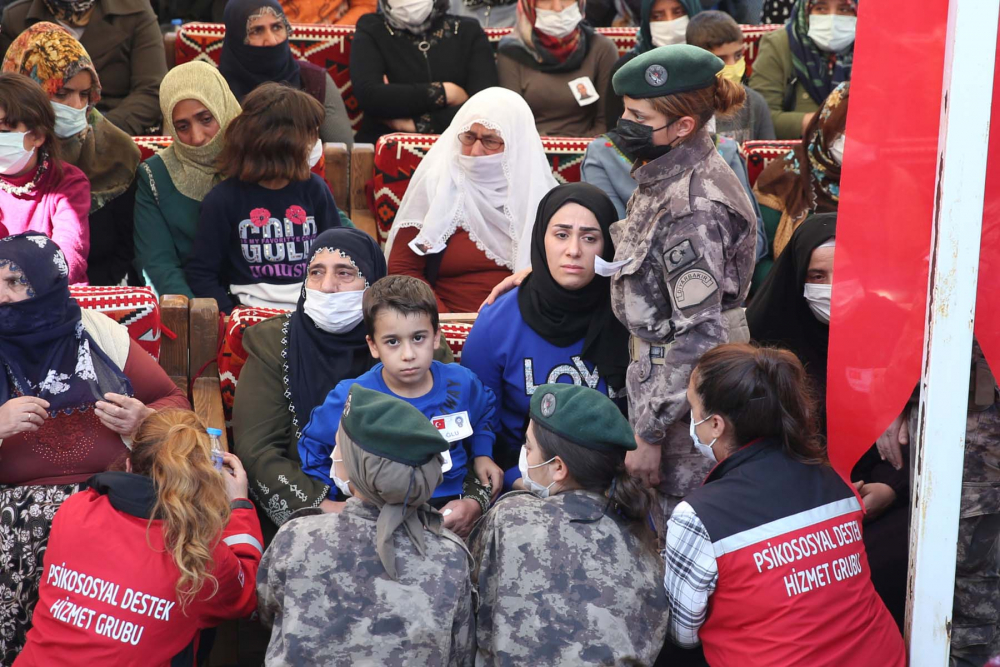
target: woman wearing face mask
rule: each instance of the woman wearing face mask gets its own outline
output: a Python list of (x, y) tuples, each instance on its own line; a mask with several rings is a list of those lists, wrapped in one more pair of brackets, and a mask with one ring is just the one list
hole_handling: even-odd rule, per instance
[[(747, 319), (752, 339), (760, 344), (778, 346), (794, 352), (803, 363), (815, 392), (821, 432), (825, 432), (825, 399), (830, 312), (836, 231), (836, 215), (828, 213), (810, 216), (794, 232), (785, 251), (747, 309)], [(909, 466), (905, 464), (908, 447), (902, 447), (904, 465), (897, 471), (890, 462), (881, 460), (877, 445), (873, 446), (855, 466), (851, 474), (866, 509), (864, 539), (870, 562), (872, 583), (901, 628), (905, 614), (906, 572), (908, 554)], [(887, 310), (894, 307), (887, 302)]]
[(745, 97), (742, 88), (717, 75), (723, 63), (711, 53), (690, 45), (675, 45), (652, 50), (625, 65), (615, 76), (615, 90), (624, 96), (626, 112), (619, 124), (619, 135), (630, 144), (632, 153), (649, 162), (633, 171), (638, 187), (630, 202), (627, 218), (612, 227), (616, 247), (615, 262), (623, 264), (611, 281), (612, 304), (617, 317), (629, 329), (631, 360), (627, 376), (629, 412), (636, 434), (637, 449), (627, 457), (630, 471), (651, 487), (658, 489), (665, 516), (679, 499), (698, 485), (708, 470), (707, 462), (692, 449), (687, 433), (688, 406), (684, 394), (690, 370), (704, 350), (729, 341), (746, 341), (748, 336), (741, 306), (749, 290), (756, 244), (756, 226), (753, 208), (736, 176), (719, 155), (704, 125), (716, 114), (726, 114), (739, 107)]
[(5, 601), (0, 607), (0, 663), (10, 664), (23, 644), (37, 597), (52, 516), (64, 500), (77, 491), (90, 476), (103, 471), (129, 452), (130, 434), (143, 419), (159, 409), (170, 407), (191, 408), (186, 398), (148, 353), (129, 337), (126, 328), (99, 312), (82, 310), (70, 296), (67, 261), (58, 247), (43, 235), (29, 232), (0, 239), (0, 369), (0, 436), (3, 461), (0, 473), (0, 558), (0, 598)]
[[(702, 11), (701, 0), (641, 0), (641, 12), (639, 16), (636, 46), (631, 51), (618, 59), (612, 71), (612, 77), (623, 66), (637, 56), (657, 47), (686, 43), (686, 30), (691, 19)], [(608, 130), (613, 130), (624, 111), (622, 98), (616, 93), (609, 77), (604, 98), (606, 126)]]
[(100, 82), (100, 99), (96, 101), (97, 108), (107, 120), (128, 134), (135, 136), (149, 134), (160, 122), (156, 91), (167, 70), (162, 35), (150, 3), (144, 0), (19, 0), (8, 5), (0, 19), (0, 53), (7, 52), (15, 38), (38, 21), (58, 24), (67, 29), (94, 58), (93, 65)]
[(224, 18), (226, 33), (221, 52), (219, 68), (236, 98), (242, 103), (246, 95), (264, 82), (283, 83), (308, 93), (324, 106), (325, 114), (319, 132), (320, 142), (344, 142), (350, 151), (353, 144), (353, 134), (340, 91), (328, 73), (320, 67), (304, 60), (296, 60), (291, 51), (288, 41), (291, 34), (291, 27), (279, 3), (275, 0), (231, 0), (225, 4)]
[(539, 202), (557, 184), (547, 161), (528, 106), (518, 95), (501, 88), (490, 88), (474, 96), (465, 105), (418, 166), (404, 196), (385, 247), (391, 273), (410, 275), (427, 281), (434, 288), (440, 312), (475, 312), (494, 286), (513, 271), (529, 266), (532, 226)]
[(501, 40), (497, 62), (500, 85), (521, 95), (531, 108), (539, 135), (548, 136), (592, 137), (603, 131), (606, 125), (602, 95), (608, 86), (617, 56), (617, 49), (609, 38), (596, 33), (583, 17), (584, 0), (518, 0), (517, 25), (513, 33)]
[[(480, 523), (470, 542), (478, 566), (472, 577), (478, 585), (481, 603), (477, 615), (477, 664), (504, 665), (532, 663), (578, 665), (652, 665), (663, 646), (667, 620), (667, 603), (661, 587), (663, 569), (656, 552), (655, 536), (647, 523), (653, 499), (625, 469), (624, 455), (636, 445), (627, 421), (608, 396), (592, 389), (569, 384), (541, 384), (530, 400), (530, 417), (518, 466), (529, 492), (504, 495)], [(566, 604), (572, 598), (586, 603)]]
[(379, 13), (363, 17), (359, 22), (352, 44), (350, 74), (358, 104), (366, 114), (357, 140), (374, 143), (383, 134), (394, 131), (440, 134), (447, 128), (465, 101), (477, 92), (498, 85), (494, 52), (477, 20), (448, 14), (448, 0), (380, 0)]
[(183, 265), (191, 250), (197, 228), (201, 201), (222, 178), (215, 162), (224, 145), (224, 130), (240, 112), (240, 107), (218, 69), (205, 62), (195, 61), (177, 66), (169, 71), (160, 88), (160, 100), (164, 121), (164, 131), (174, 140), (171, 145), (145, 161), (140, 165), (136, 198), (134, 240), (137, 268), (146, 283), (159, 294), (179, 294), (195, 298), (184, 274)]
[(87, 259), (90, 242), (88, 215), (90, 204), (90, 186), (86, 177), (77, 167), (62, 162), (55, 130), (55, 115), (49, 99), (36, 82), (21, 74), (1, 73), (0, 78), (0, 223), (12, 234), (28, 231), (38, 232), (54, 240), (62, 251), (67, 262), (69, 284), (86, 283)]
[(476, 19), (482, 28), (512, 28), (516, 26), (517, 14), (517, 0), (450, 0), (449, 12), (455, 16), (472, 18)]
[(692, 492), (674, 510), (667, 527), (665, 586), (671, 609), (668, 636), (685, 648), (702, 644), (708, 664), (838, 666), (852, 664), (905, 666), (905, 646), (892, 618), (872, 586), (862, 532), (863, 509), (853, 489), (829, 467), (816, 426), (816, 409), (804, 368), (790, 351), (728, 343), (703, 354), (691, 376), (686, 395), (691, 408), (690, 438), (706, 459), (716, 464), (702, 486)]
[(518, 288), (482, 309), (463, 349), (462, 364), (474, 371), (499, 400), (501, 426), (494, 452), (494, 460), (506, 471), (505, 488), (519, 477), (518, 457), (524, 437), (530, 399), (539, 384), (561, 382), (586, 386), (614, 398), (623, 390), (628, 362), (627, 332), (612, 314), (608, 276), (613, 270), (614, 247), (609, 228), (619, 217), (607, 196), (592, 185), (578, 183), (556, 186), (540, 202), (532, 234), (531, 254), (534, 271)]
[(810, 123), (803, 143), (789, 151), (782, 159), (771, 161), (755, 182), (754, 193), (760, 206), (768, 242), (768, 256), (761, 260), (755, 269), (753, 282), (756, 289), (762, 284), (775, 260), (779, 257), (797, 226), (812, 213), (836, 212), (839, 204), (839, 181), (844, 148), (850, 85), (847, 81), (833, 91)]
[(837, 86), (851, 78), (858, 0), (796, 0), (785, 29), (773, 31), (762, 37), (749, 85), (764, 96), (771, 110), (777, 139), (795, 139), (808, 136), (809, 126), (819, 107)]
[(20, 73), (37, 81), (48, 95), (55, 114), (55, 131), (62, 160), (81, 169), (90, 183), (90, 243), (87, 274), (90, 285), (119, 285), (130, 271), (133, 259), (133, 214), (135, 194), (134, 179), (140, 156), (139, 150), (131, 137), (108, 121), (95, 107), (101, 96), (101, 85), (89, 56), (78, 41), (65, 28), (42, 21), (30, 27), (14, 41), (3, 60), (3, 71)]

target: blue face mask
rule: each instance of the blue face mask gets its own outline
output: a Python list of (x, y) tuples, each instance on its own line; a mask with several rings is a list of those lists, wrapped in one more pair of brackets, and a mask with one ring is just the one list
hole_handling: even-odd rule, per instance
[(702, 420), (695, 422), (692, 409), (690, 419), (690, 434), (694, 445), (698, 452), (713, 462), (718, 462), (712, 446), (717, 442), (717, 438), (713, 439), (711, 443), (707, 444), (701, 442), (696, 432), (696, 426), (702, 424), (710, 419), (715, 415), (710, 415)]

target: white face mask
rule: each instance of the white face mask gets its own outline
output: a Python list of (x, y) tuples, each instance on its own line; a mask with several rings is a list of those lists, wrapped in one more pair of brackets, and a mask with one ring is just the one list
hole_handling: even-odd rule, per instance
[(55, 124), (54, 131), (57, 137), (61, 138), (65, 138), (77, 135), (84, 131), (87, 127), (87, 115), (88, 107), (78, 109), (55, 102), (51, 102), (55, 117)]
[(344, 496), (349, 498), (353, 496), (350, 490), (349, 484), (349, 480), (340, 479), (337, 475), (336, 470), (336, 463), (343, 463), (343, 459), (332, 458), (333, 464), (330, 473), (335, 485)]
[(337, 334), (349, 331), (359, 324), (363, 320), (362, 302), (364, 290), (357, 290), (341, 292), (327, 293), (317, 290), (306, 288), (306, 296), (304, 304), (304, 312), (311, 318), (318, 328), (332, 334)]
[(308, 161), (310, 168), (315, 167), (318, 163), (323, 154), (323, 144), (321, 139), (317, 139), (316, 143), (309, 154)]
[(418, 26), (424, 22), (432, 12), (434, 4), (434, 0), (394, 0), (389, 3), (392, 16), (396, 20), (411, 26)]
[(603, 277), (611, 277), (615, 275), (618, 270), (631, 263), (634, 258), (627, 258), (627, 259), (615, 262), (608, 262), (599, 256), (595, 256), (595, 273)]
[(529, 470), (545, 466), (554, 461), (556, 457), (553, 457), (543, 463), (534, 465), (528, 465), (526, 449), (522, 444), (519, 460), (519, 470), (523, 481), (528, 491), (541, 498), (547, 498), (550, 494), (550, 488), (556, 483), (553, 481), (547, 486), (543, 486), (530, 478), (528, 472)]
[(842, 134), (833, 140), (828, 148), (828, 150), (831, 156), (838, 165), (842, 165), (843, 163), (844, 148), (846, 140), (846, 135)]
[(503, 152), (491, 155), (475, 156), (458, 155), (459, 164), (468, 180), (482, 187), (489, 189), (506, 189), (507, 182), (503, 169)]
[(857, 16), (826, 14), (815, 14), (809, 16), (809, 25), (808, 36), (821, 50), (834, 53), (839, 53), (854, 43), (856, 30)]
[(652, 21), (649, 25), (653, 46), (658, 47), (686, 43), (686, 31), (690, 20), (688, 16), (684, 16), (676, 19), (661, 21)]
[(804, 295), (813, 314), (821, 322), (826, 323), (830, 322), (832, 288), (832, 284), (822, 284), (806, 283), (804, 287)]
[(718, 438), (713, 439), (711, 443), (707, 444), (701, 442), (696, 432), (696, 426), (702, 424), (710, 419), (715, 415), (711, 415), (700, 421), (695, 422), (692, 409), (690, 417), (690, 435), (694, 445), (698, 452), (705, 457), (714, 462), (718, 462), (712, 446), (717, 442)]
[(27, 132), (8, 132), (0, 134), (0, 175), (15, 175), (22, 171), (31, 159), (35, 152), (35, 148), (24, 150), (24, 142)]
[(575, 2), (561, 11), (537, 9), (534, 27), (538, 31), (555, 38), (562, 38), (567, 36), (575, 30), (583, 19), (578, 6)]

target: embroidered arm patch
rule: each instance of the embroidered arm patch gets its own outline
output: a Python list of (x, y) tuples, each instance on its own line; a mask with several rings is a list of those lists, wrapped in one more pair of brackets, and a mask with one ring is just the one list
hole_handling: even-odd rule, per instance
[(684, 272), (673, 284), (672, 294), (676, 307), (682, 310), (701, 304), (718, 291), (718, 283), (712, 274), (702, 269), (694, 269)]
[(669, 249), (664, 254), (664, 261), (667, 273), (672, 273), (682, 268), (691, 264), (699, 259), (690, 240), (687, 239)]

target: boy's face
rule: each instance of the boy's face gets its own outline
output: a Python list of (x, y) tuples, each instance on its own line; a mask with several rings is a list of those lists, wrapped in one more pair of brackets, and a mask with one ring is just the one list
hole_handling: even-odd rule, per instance
[(740, 61), (744, 56), (745, 45), (743, 41), (727, 43), (710, 50), (713, 54), (722, 59), (725, 65), (733, 65)]
[(419, 386), (425, 381), (433, 359), (434, 352), (440, 345), (438, 333), (432, 325), (430, 315), (423, 313), (405, 314), (390, 308), (385, 308), (376, 315), (374, 322), (374, 336), (368, 335), (367, 340), (372, 356), (382, 362), (390, 384), (410, 388)]

